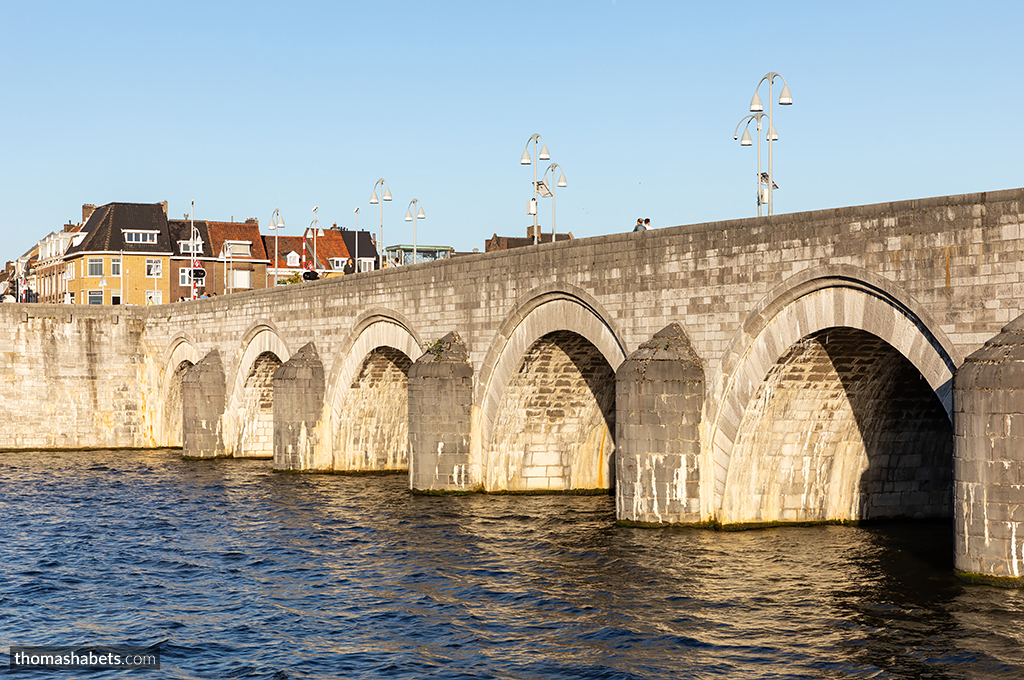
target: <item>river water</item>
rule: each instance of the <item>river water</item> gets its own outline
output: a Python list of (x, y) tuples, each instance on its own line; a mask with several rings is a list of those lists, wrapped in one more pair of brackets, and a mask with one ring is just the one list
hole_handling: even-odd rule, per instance
[[(951, 573), (952, 531), (949, 523), (771, 529), (733, 533), (686, 529), (640, 529), (615, 526), (613, 500), (607, 496), (497, 496), (427, 497), (410, 495), (405, 476), (365, 477), (274, 474), (268, 461), (181, 461), (179, 451), (4, 452), (0, 466), (0, 515), (5, 529), (0, 551), (0, 646), (55, 644), (161, 645), (163, 666), (150, 677), (192, 678), (1024, 678), (1024, 592), (961, 584)], [(21, 672), (18, 677), (73, 677), (72, 673)], [(86, 677), (129, 677), (129, 673), (108, 671)]]

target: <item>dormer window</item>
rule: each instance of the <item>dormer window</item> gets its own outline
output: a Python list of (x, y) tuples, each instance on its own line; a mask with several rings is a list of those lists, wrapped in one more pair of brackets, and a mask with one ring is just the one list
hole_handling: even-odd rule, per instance
[(332, 269), (337, 270), (342, 270), (345, 264), (345, 260), (342, 258), (328, 258)]
[(223, 256), (228, 257), (251, 257), (251, 241), (225, 241), (223, 249)]
[(286, 259), (288, 267), (299, 267), (299, 255), (293, 251), (287, 254)]
[[(181, 254), (193, 254), (191, 241), (179, 241), (179, 249)], [(201, 240), (195, 242), (195, 254), (203, 254), (203, 244)]]
[(154, 231), (124, 231), (125, 243), (157, 243), (157, 238), (158, 232)]

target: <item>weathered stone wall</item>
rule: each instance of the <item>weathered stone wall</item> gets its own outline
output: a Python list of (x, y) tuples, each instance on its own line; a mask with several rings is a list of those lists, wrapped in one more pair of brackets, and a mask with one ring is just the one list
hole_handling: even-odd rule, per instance
[(313, 343), (307, 343), (286, 362), (274, 371), (272, 379), (273, 457), (275, 470), (292, 471), (326, 471), (331, 469), (329, 461), (317, 459), (318, 427), (323, 411), (325, 388), (325, 376), (323, 366)]
[(954, 393), (955, 415), (955, 568), (967, 580), (1019, 587), (1024, 586), (1024, 317), (1020, 317), (966, 359), (956, 376)]
[(116, 309), (34, 304), (2, 304), (0, 308), (0, 409), (4, 414), (0, 421), (0, 449), (141, 447), (151, 445), (153, 422), (146, 417), (155, 404), (147, 402), (146, 348), (141, 339), (145, 328), (144, 320)]
[(488, 453), (486, 477), (488, 490), (537, 491), (611, 488), (613, 481), (614, 373), (598, 350), (579, 335), (566, 331), (545, 335), (528, 350), (502, 397)]
[(258, 356), (249, 371), (245, 381), (242, 396), (242, 407), (239, 411), (237, 419), (237, 438), (233, 452), (233, 457), (266, 458), (274, 458), (274, 435), (275, 421), (274, 398), (274, 373), (283, 364), (273, 353), (265, 352)]
[(225, 407), (226, 390), (223, 366), (219, 351), (214, 349), (193, 367), (186, 372), (182, 379), (183, 409), (183, 455), (192, 458), (201, 458), (224, 457), (230, 455), (225, 447), (222, 432), (222, 418)]
[(641, 345), (619, 368), (616, 375), (616, 515), (621, 520), (648, 524), (671, 523), (695, 524), (701, 522), (700, 485), (700, 428), (704, 395), (704, 375), (700, 361), (679, 325), (674, 323), (659, 331), (650, 341)]
[(457, 333), (450, 332), (433, 344), (411, 367), (408, 374), (409, 460), (410, 489), (426, 491), (471, 491), (470, 456), (473, 370), (469, 363), (465, 347)]
[(724, 523), (759, 523), (870, 519), (884, 517), (951, 517), (952, 431), (948, 416), (932, 390), (910, 363), (875, 335), (846, 328), (835, 328), (812, 335), (785, 354), (769, 372), (752, 403), (746, 409), (733, 454), (720, 520)]
[(389, 470), (407, 470), (409, 441), (408, 418), (408, 375), (412, 362), (404, 353), (397, 349), (385, 346), (375, 348), (367, 355), (352, 382), (344, 392), (341, 416), (335, 424), (332, 469), (350, 471)]

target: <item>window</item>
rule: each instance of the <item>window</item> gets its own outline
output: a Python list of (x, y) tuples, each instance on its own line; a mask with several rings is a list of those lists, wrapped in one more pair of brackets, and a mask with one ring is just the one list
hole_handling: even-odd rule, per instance
[(290, 252), (286, 258), (288, 267), (299, 267), (299, 255), (294, 252)]
[(157, 290), (153, 291), (145, 291), (145, 305), (157, 305), (162, 304), (162, 291)]
[(112, 292), (111, 300), (111, 304), (114, 305), (120, 305), (121, 303), (121, 295), (118, 293), (114, 293)]
[(111, 276), (121, 276), (121, 258), (111, 258)]
[(162, 278), (162, 262), (158, 259), (152, 259), (146, 258), (146, 278)]
[(232, 288), (237, 289), (251, 289), (253, 286), (253, 272), (246, 270), (232, 270)]
[[(193, 253), (191, 241), (178, 241), (181, 254), (189, 254)], [(196, 241), (194, 254), (203, 254), (203, 245), (202, 241)]]
[(337, 270), (342, 270), (345, 265), (345, 260), (342, 258), (328, 258), (332, 269)]
[(102, 305), (104, 301), (104, 297), (103, 290), (89, 290), (88, 293), (88, 300), (87, 304), (92, 305)]
[[(179, 268), (179, 286), (191, 287), (192, 283), (191, 274), (191, 268)], [(196, 279), (195, 283), (197, 287), (204, 287), (205, 279)]]
[(358, 265), (358, 271), (361, 272), (373, 271), (375, 262), (373, 258), (359, 258)]
[(103, 262), (102, 258), (88, 258), (88, 277), (103, 277)]
[(126, 231), (124, 233), (126, 243), (157, 243), (157, 232)]
[(65, 268), (64, 273), (64, 280), (74, 280), (75, 267), (74, 263), (68, 263)]
[(251, 257), (251, 243), (245, 242), (231, 242), (229, 245), (229, 255), (232, 257)]

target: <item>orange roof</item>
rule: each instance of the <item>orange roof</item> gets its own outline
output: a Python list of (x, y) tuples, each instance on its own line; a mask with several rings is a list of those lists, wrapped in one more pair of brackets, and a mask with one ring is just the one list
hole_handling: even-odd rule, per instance
[(210, 241), (210, 252), (215, 254), (221, 252), (226, 241), (252, 242), (251, 259), (258, 260), (264, 260), (269, 259), (265, 251), (259, 228), (258, 221), (248, 222), (221, 222), (207, 221)]

